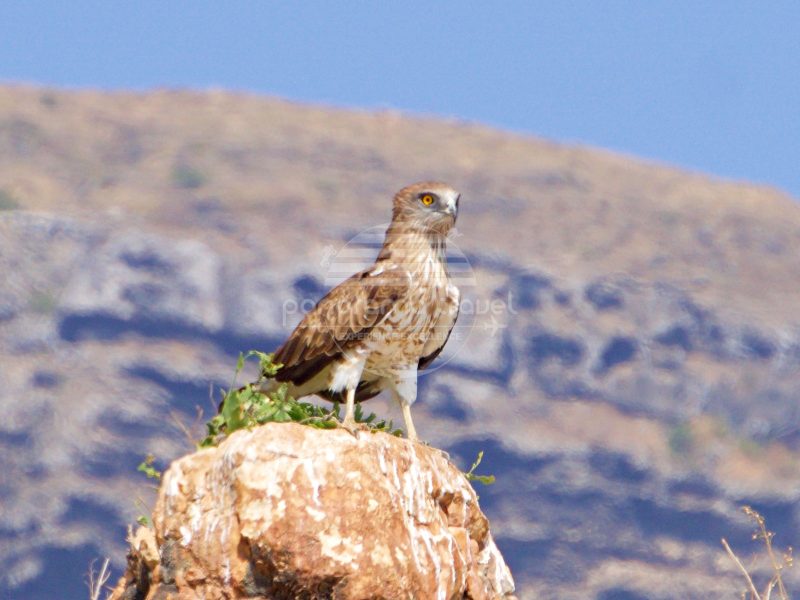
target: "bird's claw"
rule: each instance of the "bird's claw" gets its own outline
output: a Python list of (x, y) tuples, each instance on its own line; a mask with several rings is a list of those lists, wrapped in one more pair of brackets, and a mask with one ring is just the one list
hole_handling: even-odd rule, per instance
[(354, 419), (345, 418), (344, 420), (340, 422), (339, 427), (347, 431), (357, 439), (359, 438), (359, 432), (363, 431), (367, 428), (362, 424), (357, 423)]

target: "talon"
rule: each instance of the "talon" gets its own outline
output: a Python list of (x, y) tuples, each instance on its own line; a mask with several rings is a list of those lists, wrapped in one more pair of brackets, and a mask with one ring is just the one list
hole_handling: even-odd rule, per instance
[(361, 429), (358, 423), (356, 423), (354, 419), (350, 418), (345, 418), (338, 426), (347, 431), (357, 439), (359, 438), (358, 434)]

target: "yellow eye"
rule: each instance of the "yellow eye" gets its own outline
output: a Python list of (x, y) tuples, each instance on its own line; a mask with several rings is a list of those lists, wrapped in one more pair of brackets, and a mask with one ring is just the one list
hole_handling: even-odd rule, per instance
[(420, 199), (420, 200), (425, 206), (429, 206), (433, 204), (434, 200), (433, 196), (429, 194), (424, 194)]

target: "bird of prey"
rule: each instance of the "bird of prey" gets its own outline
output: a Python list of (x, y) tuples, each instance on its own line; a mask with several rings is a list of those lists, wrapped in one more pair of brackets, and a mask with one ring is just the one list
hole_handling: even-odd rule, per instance
[(355, 428), (354, 403), (366, 400), (388, 388), (401, 407), (408, 438), (414, 440), (417, 436), (411, 417), (410, 407), (416, 401), (418, 371), (427, 368), (443, 349), (458, 316), (461, 292), (450, 280), (445, 256), (446, 238), (457, 218), (460, 193), (441, 182), (422, 182), (405, 187), (394, 196), (392, 218), (380, 253), (372, 266), (355, 274), (331, 290), (304, 318), (274, 355), (274, 361), (282, 365), (271, 382), (262, 383), (261, 391), (269, 391), (281, 383), (288, 383), (288, 393), (296, 398), (316, 394), (332, 401), (344, 401), (346, 408), (342, 425), (351, 431)]

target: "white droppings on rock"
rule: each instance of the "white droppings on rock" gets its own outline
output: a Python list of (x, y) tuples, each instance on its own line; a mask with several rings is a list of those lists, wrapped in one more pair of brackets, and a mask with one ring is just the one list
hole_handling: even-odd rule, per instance
[(203, 529), (204, 533), (203, 538), (206, 543), (210, 541), (219, 523), (219, 515), (212, 515), (207, 518), (203, 524)]
[(245, 522), (250, 523), (260, 523), (261, 533), (267, 532), (278, 515), (274, 502), (272, 498), (263, 498), (261, 499), (253, 499), (240, 509), (240, 519)]
[(201, 521), (203, 516), (202, 508), (200, 503), (195, 502), (191, 504), (188, 508), (189, 523), (192, 532), (197, 533), (201, 525)]
[(384, 544), (376, 544), (370, 553), (370, 557), (373, 563), (380, 566), (391, 567), (393, 566), (392, 556), (388, 546)]
[[(180, 589), (169, 591), (183, 597), (225, 597), (232, 586), (239, 590), (237, 578), (253, 571), (254, 562), (277, 556), (274, 577), (293, 581), (297, 591), (313, 597), (319, 581), (331, 578), (342, 582), (336, 592), (344, 600), (374, 596), (409, 598), (507, 597), (514, 586), (509, 572), (488, 533), (488, 524), (478, 507), (474, 491), (461, 472), (437, 450), (383, 434), (360, 436), (359, 441), (339, 430), (325, 431), (293, 424), (270, 424), (248, 431), (237, 431), (219, 446), (176, 461), (166, 474), (154, 515), (158, 543), (175, 540), (173, 562), (192, 577), (175, 578)], [(160, 582), (160, 569), (149, 572), (152, 594), (174, 583)], [(476, 543), (481, 556), (469, 547)]]
[(385, 455), (382, 447), (377, 454), (379, 466), (381, 473), (385, 475), (388, 474), (388, 470)]
[(321, 544), (321, 553), (326, 556), (340, 563), (345, 564), (351, 563), (363, 552), (363, 544), (355, 541), (349, 537), (344, 537), (339, 534), (338, 530), (333, 529), (331, 534), (328, 534), (323, 531), (318, 534), (318, 538)]
[(434, 550), (433, 536), (427, 528), (418, 528), (417, 531), (419, 536), (428, 552), (428, 555), (433, 566), (436, 584), (436, 594), (437, 600), (443, 600), (446, 595), (446, 589), (442, 585), (441, 577), (442, 567), (441, 561), (438, 552)]
[(313, 460), (309, 458), (303, 460), (302, 463), (307, 477), (313, 491), (312, 498), (317, 505), (320, 505), (319, 494), (320, 489), (324, 483), (324, 480), (317, 476), (314, 469)]
[(181, 534), (181, 544), (185, 547), (189, 545), (192, 539), (192, 532), (189, 528), (185, 526), (180, 526), (179, 530)]
[(175, 462), (173, 468), (168, 473), (168, 481), (166, 482), (166, 495), (170, 501), (178, 495), (180, 490), (180, 480), (183, 476), (180, 466), (180, 462)]
[(275, 513), (275, 517), (278, 519), (282, 519), (285, 517), (287, 504), (285, 499), (280, 499), (277, 505)]
[(305, 509), (308, 514), (315, 520), (319, 522), (325, 520), (327, 516), (325, 512), (317, 510), (310, 506), (306, 506)]
[(510, 572), (492, 538), (491, 534), (487, 535), (488, 540), (486, 546), (479, 553), (477, 559), (478, 564), (486, 567), (485, 576), (487, 576), (495, 591), (502, 594), (508, 594), (513, 593), (514, 589), (513, 580)]
[(230, 560), (226, 557), (224, 561), (223, 572), (223, 580), (226, 586), (230, 585), (231, 579), (231, 573)]

